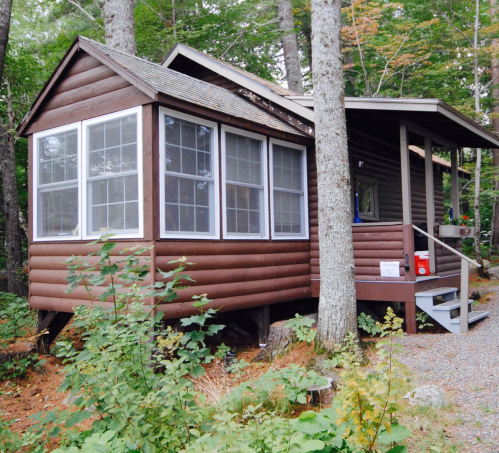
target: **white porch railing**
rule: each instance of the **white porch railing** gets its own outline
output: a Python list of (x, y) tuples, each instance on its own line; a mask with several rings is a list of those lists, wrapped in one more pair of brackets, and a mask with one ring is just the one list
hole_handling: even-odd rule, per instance
[(461, 258), (461, 287), (460, 320), (460, 333), (464, 334), (468, 333), (468, 301), (469, 279), (469, 263), (471, 263), (478, 267), (481, 267), (481, 265), (433, 236), (412, 224), (413, 229), (422, 234), (434, 242), (442, 246)]

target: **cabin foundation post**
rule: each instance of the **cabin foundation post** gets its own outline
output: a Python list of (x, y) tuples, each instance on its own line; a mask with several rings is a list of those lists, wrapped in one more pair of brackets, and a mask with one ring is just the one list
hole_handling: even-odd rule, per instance
[(417, 332), (416, 317), (416, 306), (415, 302), (406, 302), (405, 305), (405, 312), (406, 330), (407, 334), (416, 334)]
[(258, 326), (258, 341), (260, 347), (265, 347), (269, 335), (270, 329), (270, 320), (269, 305), (263, 306), (248, 310), (248, 313), (253, 320)]
[(48, 355), (50, 351), (50, 346), (60, 333), (73, 317), (73, 313), (60, 312), (43, 310), (38, 310), (38, 320), (37, 335), (44, 331), (48, 332), (39, 336), (37, 342), (37, 349), (39, 353)]

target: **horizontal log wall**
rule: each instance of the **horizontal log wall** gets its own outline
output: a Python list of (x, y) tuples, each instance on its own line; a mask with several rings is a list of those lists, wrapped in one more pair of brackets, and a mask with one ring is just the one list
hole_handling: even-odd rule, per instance
[[(64, 242), (50, 243), (32, 243), (29, 247), (29, 261), (30, 269), (29, 276), (30, 304), (31, 308), (55, 311), (71, 312), (76, 305), (97, 305), (112, 306), (112, 300), (108, 298), (107, 303), (101, 304), (97, 296), (102, 293), (105, 287), (91, 287), (91, 297), (87, 293), (83, 284), (70, 293), (65, 294), (69, 287), (66, 279), (69, 275), (67, 260), (72, 256), (82, 256), (92, 265), (98, 262), (98, 258), (94, 256), (88, 258), (89, 254), (98, 250), (100, 246), (87, 246), (85, 242)], [(150, 241), (142, 242), (138, 241), (117, 241), (117, 246), (111, 258), (112, 262), (122, 261), (123, 257), (116, 252), (138, 245), (149, 247), (154, 244)], [(140, 257), (141, 264), (150, 264), (153, 257), (150, 250), (146, 250)], [(152, 275), (145, 280), (149, 284), (153, 282)], [(124, 251), (124, 255), (132, 253)]]
[[(456, 255), (447, 249), (435, 243), (435, 250), (436, 272), (437, 275), (442, 277), (444, 276), (460, 274), (461, 272), (461, 259)], [(454, 238), (440, 238), (445, 243), (454, 249), (462, 253), (462, 239)], [(438, 232), (438, 226), (435, 229), (435, 237), (439, 238)]]
[[(176, 265), (168, 263), (184, 256), (192, 263), (183, 273), (193, 278), (195, 282), (188, 282), (189, 288), (178, 291), (178, 298), (173, 303), (160, 306), (159, 310), (164, 312), (166, 318), (185, 316), (193, 313), (192, 296), (206, 293), (210, 299), (215, 299), (209, 307), (218, 308), (222, 311), (240, 309), (310, 297), (310, 247), (308, 241), (228, 241), (218, 242), (184, 241), (157, 241), (156, 246), (156, 266), (163, 271), (174, 269)], [(156, 280), (161, 281), (161, 274), (157, 273)]]
[(100, 61), (80, 50), (78, 58), (66, 69), (61, 82), (57, 83), (47, 97), (40, 112), (31, 124), (25, 133), (29, 134), (114, 112), (150, 102), (150, 98), (123, 78), (102, 64)]
[[(352, 165), (353, 185), (355, 184), (355, 175), (363, 175), (378, 180), (378, 193), (379, 222), (402, 222), (402, 205), (401, 182), (400, 155), (398, 150), (370, 139), (357, 133), (350, 133), (349, 138), (349, 147)], [(354, 227), (354, 256), (356, 269), (355, 280), (370, 281), (377, 281), (381, 280), (394, 281), (399, 279), (382, 279), (380, 275), (379, 261), (400, 261), (400, 280), (405, 280), (403, 225), (387, 226)], [(318, 230), (317, 170), (314, 151), (308, 154), (309, 186), (309, 202), (311, 263), (312, 281), (320, 280)], [(413, 224), (420, 225), (426, 221), (426, 200), (424, 160), (412, 152), (410, 156)], [(436, 221), (443, 221), (444, 215), (443, 192), (443, 179), (440, 166), (434, 164), (435, 210)], [(354, 159), (364, 160), (364, 168), (353, 168)], [(314, 296), (318, 295), (318, 285), (314, 285)]]

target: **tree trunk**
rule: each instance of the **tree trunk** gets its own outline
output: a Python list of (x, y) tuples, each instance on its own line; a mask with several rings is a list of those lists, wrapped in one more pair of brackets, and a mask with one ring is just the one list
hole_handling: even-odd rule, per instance
[(103, 9), (104, 17), (105, 39), (107, 45), (115, 49), (135, 56), (137, 52), (135, 38), (134, 5), (134, 0), (105, 0)]
[(298, 94), (303, 94), (303, 83), (301, 71), (301, 65), (297, 42), (296, 38), (295, 27), (292, 11), (292, 4), (291, 0), (278, 0), (277, 2), (278, 16), (281, 33), (281, 38), (284, 54), (287, 80), (289, 89), (292, 90)]
[[(496, 53), (499, 43), (499, 39), (495, 38), (491, 41), (492, 52), (491, 65), (491, 84), (492, 110), (493, 116), (492, 120), (493, 130), (496, 134), (499, 134), (499, 62)], [(499, 198), (496, 194), (494, 197), (491, 242), (491, 248), (499, 250)], [(498, 193), (499, 189), (499, 149), (493, 149), (494, 187), (495, 192)], [(492, 23), (497, 23), (497, 0), (489, 0), (490, 10), (490, 15)]]
[(0, 126), (0, 134), (2, 138), (0, 141), (0, 173), (2, 178), (3, 194), (3, 207), (5, 226), (5, 236), (6, 262), (8, 285), (8, 291), (25, 297), (25, 289), (22, 278), (22, 255), (21, 240), (19, 222), (19, 208), (16, 175), (15, 156), (14, 142), (12, 134), (7, 132), (6, 128), (2, 123)]
[[(478, 268), (479, 276), (485, 276), (485, 272), (483, 266), (480, 243), (480, 231), (481, 227), (480, 210), (480, 196), (481, 174), (481, 149), (477, 148), (476, 153), (475, 182), (474, 211), (474, 223), (475, 227), (474, 242), (475, 260), (482, 266)], [(479, 0), (475, 0), (475, 16), (474, 39), (474, 82), (475, 108), (477, 115), (481, 113), (480, 98), (480, 92), (478, 68), (478, 41), (479, 19)]]
[(8, 42), (10, 26), (12, 4), (12, 0), (0, 0), (0, 81), (2, 80), (3, 72), (4, 65)]
[(312, 28), (313, 72), (315, 107), (316, 152), (318, 187), (318, 206), (321, 285), (319, 304), (318, 327), (317, 339), (319, 347), (332, 348), (333, 344), (342, 341), (348, 332), (357, 332), (356, 309), (355, 272), (353, 250), (350, 171), (349, 166), (344, 99), (343, 68), (341, 42), (341, 0), (312, 0)]

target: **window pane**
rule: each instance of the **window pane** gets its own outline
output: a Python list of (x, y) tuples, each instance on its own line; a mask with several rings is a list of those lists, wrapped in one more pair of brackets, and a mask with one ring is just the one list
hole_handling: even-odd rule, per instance
[(38, 139), (38, 155), (39, 185), (75, 180), (77, 179), (77, 155), (78, 151), (77, 136), (77, 129), (57, 134), (51, 135)]
[(273, 145), (273, 165), (274, 187), (279, 188), (284, 188), (294, 190), (302, 190), (302, 182), (303, 178), (302, 167), (302, 151), (278, 145)]
[[(137, 232), (139, 227), (139, 192), (138, 181), (137, 114), (127, 116), (90, 126), (86, 130), (88, 146), (88, 159), (89, 165), (88, 174), (89, 178), (100, 177), (99, 180), (88, 180), (88, 224), (89, 234), (96, 234), (105, 231), (132, 233)], [(119, 176), (124, 172), (136, 172), (125, 176)]]
[[(214, 197), (212, 167), (212, 152), (213, 128), (165, 115), (165, 169), (166, 173), (165, 178), (165, 232), (208, 233), (212, 233), (214, 226)], [(171, 173), (182, 175), (191, 175), (192, 178), (171, 176)]]
[(61, 189), (43, 192), (38, 192), (38, 237), (65, 236), (72, 236), (78, 224), (78, 187)]
[(366, 214), (373, 214), (373, 184), (364, 182), (358, 182), (359, 206), (359, 212)]

